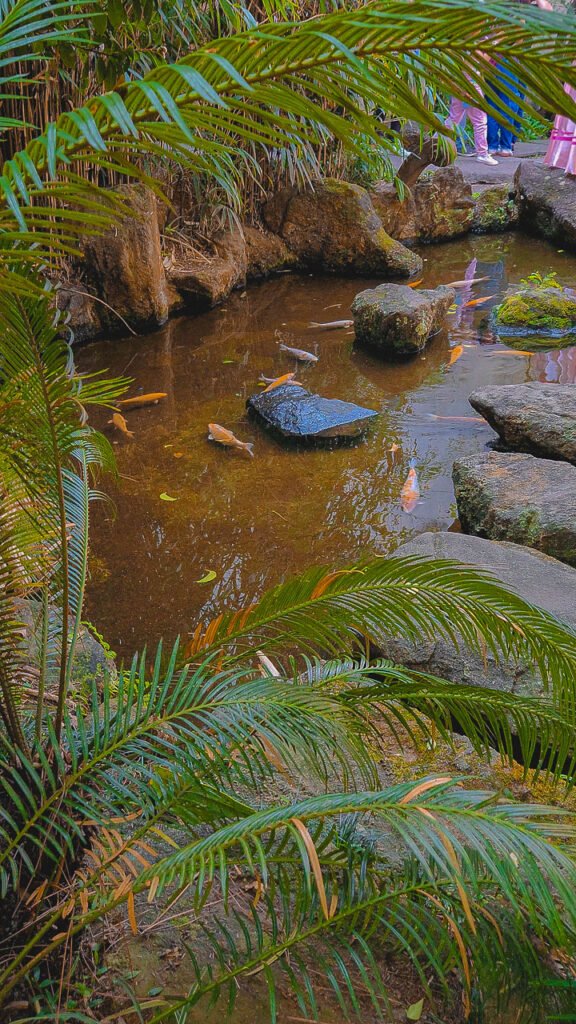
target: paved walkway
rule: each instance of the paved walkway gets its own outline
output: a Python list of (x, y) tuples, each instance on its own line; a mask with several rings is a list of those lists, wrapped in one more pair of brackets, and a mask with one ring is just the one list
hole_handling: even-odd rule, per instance
[[(515, 152), (513, 158), (499, 157), (497, 166), (486, 165), (478, 162), (475, 157), (459, 155), (456, 161), (456, 166), (460, 167), (466, 179), (473, 185), (492, 184), (502, 182), (508, 182), (512, 183), (516, 169), (520, 163), (526, 160), (541, 162), (547, 148), (547, 139), (536, 142), (516, 143)], [(393, 157), (392, 162), (397, 170), (402, 161), (398, 157)]]
[(518, 165), (526, 160), (541, 162), (547, 148), (547, 139), (536, 142), (522, 143), (516, 143), (514, 156), (510, 158), (504, 157), (498, 157), (498, 166), (485, 165), (477, 161), (475, 157), (458, 156), (456, 164), (462, 171), (466, 179), (472, 184), (489, 184), (512, 181)]

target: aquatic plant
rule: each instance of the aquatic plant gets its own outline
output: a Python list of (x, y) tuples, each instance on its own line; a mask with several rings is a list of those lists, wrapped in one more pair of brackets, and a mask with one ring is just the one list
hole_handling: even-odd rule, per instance
[[(316, 1013), (310, 952), (340, 1001), (357, 1011), (362, 987), (376, 1006), (386, 1003), (386, 989), (374, 960), (381, 945), (411, 958), (428, 995), (433, 974), (447, 996), (456, 970), (467, 1006), (491, 992), (503, 994), (523, 971), (538, 979), (547, 969), (534, 955), (533, 940), (573, 952), (576, 865), (558, 841), (573, 838), (574, 827), (562, 810), (513, 804), (442, 777), (380, 789), (376, 768), (378, 715), (399, 732), (450, 735), (455, 720), (484, 754), (493, 745), (510, 759), (516, 732), (523, 758), (554, 777), (573, 772), (575, 634), (472, 569), (438, 561), (384, 560), (333, 573), (317, 569), (272, 591), (250, 608), (224, 612), (213, 623), (198, 625), (185, 649), (137, 658), (112, 687), (86, 683), (86, 703), (72, 703), (73, 653), (81, 620), (87, 561), (90, 500), (98, 497), (95, 474), (112, 465), (109, 445), (86, 421), (92, 403), (115, 404), (125, 382), (79, 376), (48, 278), (60, 258), (78, 250), (80, 235), (103, 230), (125, 211), (121, 200), (86, 177), (88, 164), (106, 181), (111, 174), (155, 182), (157, 164), (175, 158), (193, 174), (210, 176), (236, 202), (239, 188), (238, 159), (257, 173), (255, 154), (278, 147), (286, 153), (338, 138), (354, 150), (357, 127), (371, 134), (370, 104), (385, 104), (433, 129), (441, 127), (422, 97), (431, 83), (466, 94), (471, 78), (490, 80), (489, 55), (502, 52), (527, 84), (529, 97), (569, 111), (562, 82), (574, 82), (575, 22), (487, 3), (476, 9), (461, 0), (374, 3), (296, 24), (272, 23), (198, 47), (175, 65), (154, 68), (37, 127), (18, 153), (9, 146), (27, 127), (28, 68), (50, 65), (52, 43), (91, 46), (90, 26), (102, 5), (44, 0), (0, 0), (2, 88), (11, 88), (13, 108), (0, 120), (8, 159), (0, 176), (0, 486), (0, 1012), (4, 1018), (91, 1020), (98, 1013), (67, 1008), (71, 958), (88, 927), (122, 910), (137, 933), (142, 898), (154, 907), (184, 895), (196, 920), (215, 885), (222, 898), (222, 915), (205, 933), (206, 959), (190, 948), (195, 983), (181, 998), (152, 997), (142, 1006), (149, 1022), (172, 1018), (200, 999), (226, 993), (232, 1008), (237, 982), (259, 970), (267, 982), (274, 1017), (276, 972), (284, 972), (306, 1013)], [(390, 632), (413, 641), (441, 637), (504, 657), (524, 657), (538, 666), (549, 691), (544, 701), (451, 684), (383, 662), (368, 665), (357, 640)], [(284, 770), (297, 781), (316, 779), (320, 795), (262, 808), (263, 794)], [(234, 865), (251, 877), (258, 895), (240, 912), (230, 899)], [(21, 631), (24, 606), (34, 608), (38, 654), (33, 665)], [(231, 23), (238, 5), (191, 5), (200, 19), (222, 9)], [(119, 28), (122, 4), (106, 4), (112, 27)], [(339, 827), (353, 815), (358, 842)], [(524, 988), (524, 1001), (536, 1006), (540, 990)], [(381, 840), (392, 832), (398, 845), (395, 857)], [(337, 773), (343, 792), (324, 792)], [(364, 828), (378, 841), (362, 842)]]

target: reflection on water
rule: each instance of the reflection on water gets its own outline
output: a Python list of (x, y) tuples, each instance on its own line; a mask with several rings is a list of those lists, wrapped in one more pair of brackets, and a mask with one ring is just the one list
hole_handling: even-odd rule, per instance
[[(200, 317), (176, 319), (155, 335), (92, 344), (78, 352), (79, 367), (86, 371), (104, 368), (134, 376), (134, 390), (168, 392), (162, 404), (126, 413), (134, 441), (114, 436), (120, 474), (119, 485), (109, 484), (116, 511), (102, 506), (93, 513), (94, 571), (88, 594), (88, 615), (122, 657), (130, 656), (138, 647), (191, 632), (199, 618), (210, 617), (225, 606), (241, 606), (268, 586), (313, 563), (335, 565), (376, 554), (385, 554), (419, 532), (449, 528), (454, 518), (451, 466), (455, 458), (482, 449), (496, 437), (486, 424), (431, 417), (471, 417), (468, 394), (482, 384), (548, 380), (572, 383), (576, 378), (576, 348), (525, 356), (504, 351), (485, 326), (486, 315), (506, 287), (533, 270), (556, 270), (563, 283), (576, 284), (572, 261), (543, 243), (513, 236), (471, 239), (427, 248), (423, 287), (471, 276), (489, 279), (460, 292), (447, 326), (420, 357), (394, 364), (352, 348), (353, 335), (347, 331), (319, 332), (308, 329), (308, 322), (346, 318), (356, 292), (380, 282), (284, 275), (230, 297), (224, 306)], [(279, 341), (319, 352), (319, 364), (298, 368), (298, 379), (313, 391), (363, 404), (381, 413), (368, 437), (357, 446), (322, 450), (285, 448), (246, 416), (245, 399), (257, 390), (259, 373), (272, 377), (296, 368), (278, 347)], [(215, 420), (244, 440), (254, 442), (255, 459), (207, 441), (207, 423)], [(422, 499), (411, 514), (401, 511), (400, 493), (412, 456), (416, 458)], [(467, 300), (494, 295), (485, 305), (465, 306)], [(218, 573), (213, 583), (197, 583), (209, 569)], [(449, 366), (451, 350), (462, 345), (460, 357)], [(109, 432), (104, 413), (94, 423)], [(178, 500), (168, 503), (159, 497), (164, 491)]]

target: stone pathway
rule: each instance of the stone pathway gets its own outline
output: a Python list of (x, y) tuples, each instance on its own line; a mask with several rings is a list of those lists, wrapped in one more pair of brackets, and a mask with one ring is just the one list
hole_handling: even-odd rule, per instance
[[(547, 148), (547, 139), (535, 142), (523, 143), (517, 143), (515, 147), (515, 155), (511, 158), (500, 158), (497, 166), (484, 165), (478, 162), (474, 156), (458, 155), (455, 166), (459, 167), (465, 178), (471, 185), (484, 184), (492, 184), (508, 182), (512, 184), (515, 173), (519, 165), (527, 161), (541, 163)], [(393, 158), (392, 162), (397, 169), (402, 161), (397, 158)], [(431, 169), (436, 165), (430, 165)]]
[(518, 166), (526, 161), (542, 163), (547, 147), (547, 139), (542, 141), (516, 144), (514, 158), (498, 158), (498, 166), (485, 165), (478, 162), (475, 157), (459, 155), (455, 164), (461, 169), (464, 176), (472, 185), (479, 184), (492, 184), (506, 182), (512, 183)]

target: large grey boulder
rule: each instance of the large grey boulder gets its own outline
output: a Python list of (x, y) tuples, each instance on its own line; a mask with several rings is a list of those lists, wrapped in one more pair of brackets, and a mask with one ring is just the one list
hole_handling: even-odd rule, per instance
[(519, 225), (527, 231), (561, 243), (563, 248), (576, 250), (576, 191), (573, 177), (565, 174), (563, 170), (550, 168), (533, 160), (525, 160), (519, 162), (514, 181), (519, 212)]
[(444, 286), (429, 290), (416, 290), (404, 285), (382, 284), (375, 288), (363, 291), (356, 296), (351, 306), (357, 343), (376, 350), (385, 355), (403, 356), (416, 354), (423, 350), (430, 336), (442, 326), (447, 312), (455, 298), (455, 290)]
[(547, 457), (563, 459), (576, 464), (576, 386), (531, 382), (524, 384), (488, 386), (473, 392), (469, 399), (472, 406), (488, 421), (507, 447), (524, 452), (529, 452)]
[(487, 452), (456, 461), (453, 468), (453, 479), (460, 522), (465, 532), (497, 540), (507, 540), (535, 548), (572, 565), (576, 565), (576, 468), (568, 463), (536, 458), (530, 455)]
[(379, 413), (348, 402), (312, 394), (300, 385), (284, 384), (270, 391), (252, 395), (247, 402), (248, 409), (259, 417), (266, 426), (284, 438), (305, 442), (339, 439), (353, 439), (365, 432), (370, 422)]
[[(394, 557), (416, 556), (457, 561), (489, 572), (508, 589), (527, 601), (537, 605), (576, 630), (576, 570), (539, 552), (513, 543), (497, 542), (457, 533), (442, 532), (423, 534), (395, 550)], [(523, 695), (534, 695), (542, 692), (542, 681), (531, 665), (498, 661), (488, 650), (485, 655), (469, 651), (463, 643), (456, 645), (442, 639), (411, 644), (403, 640), (378, 637), (377, 644), (384, 656), (408, 667), (440, 676), (458, 684), (479, 685)]]
[(375, 210), (368, 192), (360, 186), (334, 179), (327, 179), (303, 189), (285, 188), (271, 198), (264, 208), (263, 213), (267, 228), (280, 236), (302, 267), (346, 274), (365, 275), (381, 274), (394, 277), (408, 277), (421, 271), (423, 265), (421, 257), (390, 237)]

